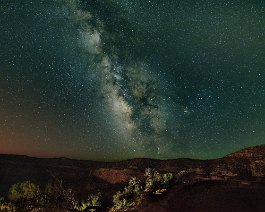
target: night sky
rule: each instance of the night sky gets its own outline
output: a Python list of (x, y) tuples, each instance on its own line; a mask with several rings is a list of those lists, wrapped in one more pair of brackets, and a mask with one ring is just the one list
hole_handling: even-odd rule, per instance
[(210, 0), (188, 0), (182, 1), (168, 0), (34, 0), (6, 0), (0, 2), (0, 153), (11, 154), (22, 154), (41, 157), (67, 157), (79, 159), (110, 160), (144, 157), (164, 159), (184, 157), (204, 159), (217, 158), (242, 148), (265, 143), (265, 2), (261, 0), (226, 0), (222, 1)]

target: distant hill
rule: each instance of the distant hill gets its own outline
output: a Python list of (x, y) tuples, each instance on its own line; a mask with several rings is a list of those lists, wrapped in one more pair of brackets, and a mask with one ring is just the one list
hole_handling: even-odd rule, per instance
[(256, 158), (265, 159), (265, 145), (259, 145), (261, 146), (256, 146), (243, 149), (228, 155), (227, 157), (234, 158), (249, 158), (247, 159)]
[[(256, 198), (265, 202), (265, 145), (261, 145), (244, 149), (215, 160), (176, 159), (172, 160), (159, 160), (144, 158), (139, 158), (115, 162), (103, 162), (84, 160), (74, 160), (66, 158), (52, 158), (50, 159), (30, 157), (22, 155), (0, 155), (0, 196), (6, 194), (10, 186), (18, 182), (29, 180), (38, 184), (43, 187), (55, 176), (63, 181), (64, 185), (73, 189), (82, 196), (91, 193), (101, 191), (103, 194), (103, 202), (106, 207), (112, 205), (112, 198), (113, 194), (124, 187), (130, 178), (134, 176), (140, 179), (144, 180), (144, 170), (147, 168), (154, 168), (160, 172), (170, 172), (176, 174), (180, 171), (185, 170), (192, 170), (193, 174), (183, 181), (186, 185), (177, 186), (172, 189), (164, 200), (160, 202), (147, 201), (139, 209), (139, 211), (174, 211), (173, 208), (179, 207), (179, 211), (189, 211), (188, 208), (192, 211), (212, 211), (207, 209), (207, 197), (211, 202), (211, 208), (220, 207), (221, 209), (222, 204), (235, 204), (229, 198), (235, 197), (236, 203), (235, 209), (241, 209), (233, 211), (249, 211), (247, 210), (242, 210), (243, 206), (239, 206), (240, 199), (248, 198), (246, 201), (253, 201), (248, 204), (261, 204), (253, 199)], [(196, 210), (192, 207), (199, 207), (203, 205), (202, 210)], [(246, 181), (248, 186), (242, 187), (241, 183)], [(169, 207), (164, 210), (161, 204), (165, 204)], [(260, 189), (260, 193), (264, 196), (260, 197), (257, 189)], [(228, 207), (222, 211), (230, 211)], [(185, 201), (190, 201), (190, 204), (186, 204)], [(173, 205), (178, 202), (179, 206)], [(156, 204), (156, 208), (152, 207)], [(263, 208), (265, 212), (265, 205)]]

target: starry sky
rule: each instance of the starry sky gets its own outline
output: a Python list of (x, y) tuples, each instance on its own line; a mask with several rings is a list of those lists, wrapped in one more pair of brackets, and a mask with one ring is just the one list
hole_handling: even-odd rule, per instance
[(169, 0), (58, 0), (7, 0), (0, 3), (0, 153), (11, 154), (22, 154), (41, 157), (65, 157), (108, 161), (139, 157), (166, 159), (184, 157), (203, 159), (217, 158), (242, 148), (265, 143), (265, 2), (261, 0), (226, 0), (222, 1), (208, 0), (187, 0), (183, 1)]

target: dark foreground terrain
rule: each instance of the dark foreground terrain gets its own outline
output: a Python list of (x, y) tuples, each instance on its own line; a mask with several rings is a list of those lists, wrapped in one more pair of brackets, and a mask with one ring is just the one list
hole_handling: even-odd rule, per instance
[(139, 205), (130, 210), (133, 211), (241, 211), (265, 211), (265, 145), (245, 149), (234, 153), (220, 159), (212, 160), (195, 160), (187, 159), (165, 160), (141, 159), (135, 159), (118, 162), (102, 162), (71, 160), (66, 158), (48, 159), (41, 159), (24, 156), (8, 155), (0, 155), (0, 196), (5, 196), (12, 185), (19, 182), (30, 181), (38, 184), (42, 189), (54, 177), (61, 180), (65, 188), (71, 188), (77, 196), (83, 197), (88, 194), (101, 192), (102, 196), (100, 211), (107, 211), (111, 208), (114, 194), (125, 187), (132, 176), (144, 181), (145, 168), (153, 168), (161, 173), (165, 173), (169, 172), (176, 176), (182, 171), (189, 173), (177, 179), (161, 194), (157, 195), (145, 196)]

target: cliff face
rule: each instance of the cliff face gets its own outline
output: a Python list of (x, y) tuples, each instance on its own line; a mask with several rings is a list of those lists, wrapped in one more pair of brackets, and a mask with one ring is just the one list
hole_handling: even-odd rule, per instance
[(244, 166), (244, 169), (248, 171), (250, 175), (252, 175), (254, 177), (264, 177), (265, 175), (265, 145), (259, 145), (261, 146), (250, 147), (233, 153), (224, 158), (225, 159), (232, 162), (232, 161), (236, 161), (241, 164), (240, 167)]

